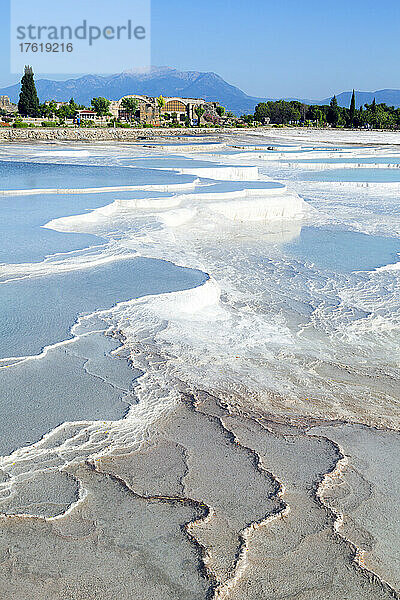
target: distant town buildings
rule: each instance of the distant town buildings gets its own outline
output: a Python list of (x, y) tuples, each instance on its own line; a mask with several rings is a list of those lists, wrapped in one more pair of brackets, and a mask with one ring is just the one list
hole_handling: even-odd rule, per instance
[(86, 120), (95, 121), (96, 119), (96, 114), (94, 111), (85, 109), (83, 110), (78, 110), (76, 115), (78, 119), (82, 120)]
[(4, 110), (11, 113), (12, 112), (17, 112), (18, 109), (16, 104), (10, 102), (9, 96), (3, 95), (1, 96), (0, 97), (0, 109)]
[[(46, 118), (58, 118), (66, 123), (84, 124), (89, 121), (93, 124), (103, 125), (112, 117), (119, 121), (154, 126), (179, 124), (183, 125), (214, 124), (220, 123), (222, 113), (219, 103), (198, 98), (168, 97), (155, 97), (133, 94), (124, 96), (118, 100), (111, 100), (108, 110), (109, 115), (99, 116), (93, 104), (90, 108), (79, 107), (75, 104), (76, 110), (72, 107), (71, 116), (65, 108), (71, 108), (71, 102), (64, 101), (46, 100), (43, 105), (51, 108), (53, 114), (47, 114), (42, 109), (42, 115), (29, 118), (32, 123), (40, 122)], [(18, 113), (18, 106), (10, 102), (9, 96), (0, 96), (0, 108), (9, 113)], [(124, 103), (124, 99), (133, 99), (137, 102), (130, 104), (131, 111), (128, 103)]]
[(179, 123), (184, 123), (187, 119), (192, 123), (198, 120), (198, 116), (195, 111), (198, 106), (204, 108), (204, 113), (201, 117), (202, 124), (208, 120), (218, 119), (217, 110), (219, 102), (208, 102), (203, 99), (197, 98), (167, 97), (163, 98), (164, 104), (160, 107), (157, 98), (143, 95), (128, 95), (116, 101), (111, 101), (109, 112), (117, 119), (130, 119), (123, 107), (122, 102), (124, 98), (135, 98), (138, 102), (138, 109), (135, 117), (142, 123), (154, 125), (158, 125), (166, 122), (171, 119), (175, 120)]

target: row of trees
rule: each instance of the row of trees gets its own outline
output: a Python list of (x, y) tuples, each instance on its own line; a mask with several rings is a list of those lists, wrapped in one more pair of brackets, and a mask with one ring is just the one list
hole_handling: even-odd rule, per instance
[[(52, 100), (42, 104), (38, 103), (27, 105), (19, 102), (18, 107), (18, 111), (21, 116), (36, 117), (43, 117), (47, 119), (53, 119), (57, 118), (62, 121), (66, 119), (73, 119), (76, 117), (79, 110), (84, 110), (86, 107), (75, 102), (74, 98), (71, 98), (69, 102), (64, 104), (59, 105), (56, 101)], [(92, 98), (91, 108), (97, 115), (103, 117), (110, 116), (109, 109), (110, 102), (104, 98)]]
[(309, 123), (321, 126), (330, 125), (334, 127), (351, 127), (388, 128), (395, 128), (400, 127), (400, 108), (390, 107), (383, 103), (377, 105), (375, 98), (371, 104), (366, 104), (357, 109), (355, 91), (353, 90), (350, 107), (340, 107), (335, 95), (331, 100), (329, 105), (309, 105), (296, 101), (288, 101), (280, 100), (259, 103), (256, 107), (254, 115), (243, 115), (242, 119), (248, 123), (255, 121), (263, 123), (267, 120), (274, 124)]

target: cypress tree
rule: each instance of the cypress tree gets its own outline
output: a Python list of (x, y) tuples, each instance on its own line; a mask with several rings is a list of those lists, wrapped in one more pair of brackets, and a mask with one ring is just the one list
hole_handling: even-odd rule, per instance
[(25, 66), (25, 71), (21, 81), (21, 89), (18, 106), (19, 113), (23, 116), (35, 117), (39, 116), (39, 101), (35, 85), (32, 67), (28, 66)]
[(356, 109), (355, 100), (355, 91), (353, 88), (353, 90), (350, 107), (350, 123), (351, 127), (354, 127), (354, 122)]

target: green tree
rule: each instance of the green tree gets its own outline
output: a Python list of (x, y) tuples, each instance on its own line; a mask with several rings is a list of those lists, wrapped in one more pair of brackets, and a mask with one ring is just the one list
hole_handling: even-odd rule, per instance
[(40, 112), (41, 116), (45, 117), (50, 119), (54, 117), (57, 111), (57, 105), (55, 101), (51, 100), (50, 102), (40, 105)]
[(353, 122), (353, 126), (356, 127), (361, 127), (363, 124), (363, 109), (361, 105), (359, 109), (355, 109), (355, 114)]
[(122, 99), (121, 105), (122, 107), (129, 116), (129, 120), (131, 121), (132, 120), (132, 116), (136, 113), (139, 107), (139, 102), (137, 98), (129, 98), (127, 97)]
[(177, 112), (172, 112), (171, 115), (172, 120), (175, 124), (177, 121)]
[(251, 125), (252, 124), (254, 120), (254, 116), (251, 114), (244, 114), (239, 118), (249, 125)]
[(77, 105), (73, 97), (70, 98), (69, 105), (70, 117), (68, 118), (73, 118), (75, 117), (77, 112), (79, 109), (78, 103)]
[(310, 122), (316, 123), (319, 127), (321, 125), (325, 122), (325, 116), (322, 107), (321, 107), (317, 105), (311, 105), (307, 107), (306, 116), (306, 120)]
[[(375, 99), (370, 105), (366, 104), (357, 109), (355, 92), (353, 89), (353, 96), (350, 108), (340, 107), (335, 96), (331, 100), (330, 105), (304, 105), (297, 101), (288, 102), (283, 100), (263, 102), (259, 103), (255, 109), (254, 120), (262, 122), (268, 117), (272, 123), (285, 124), (302, 120), (322, 125), (328, 123), (337, 128), (345, 125), (355, 127), (366, 126), (378, 128), (400, 128), (400, 109), (383, 103), (377, 104)], [(242, 120), (247, 120), (246, 116), (242, 115)]]
[(338, 125), (340, 117), (340, 110), (337, 101), (336, 96), (333, 96), (332, 100), (331, 98), (329, 109), (327, 115), (327, 120), (334, 128)]
[(355, 90), (353, 89), (350, 107), (350, 111), (349, 115), (350, 125), (352, 127), (354, 127), (354, 124), (356, 112), (355, 94)]
[(36, 89), (32, 67), (28, 66), (25, 66), (24, 74), (21, 81), (21, 90), (19, 98), (18, 109), (19, 113), (23, 116), (36, 117), (40, 116), (40, 108), (39, 101)]
[(201, 119), (205, 111), (204, 107), (200, 105), (195, 108), (195, 112), (198, 118), (198, 124), (200, 127)]
[(383, 103), (377, 104), (375, 100), (369, 105), (365, 104), (364, 110), (360, 110), (359, 117), (362, 124), (375, 128), (392, 128), (400, 125), (400, 112), (392, 106), (390, 107)]
[(75, 112), (71, 110), (70, 106), (69, 104), (65, 104), (60, 106), (56, 112), (57, 115), (60, 121), (65, 121), (65, 119), (70, 119), (74, 117), (75, 116)]
[(103, 97), (99, 97), (97, 98), (93, 98), (91, 102), (91, 105), (93, 109), (96, 113), (98, 117), (103, 117), (108, 116), (110, 115), (109, 110), (110, 105), (110, 101)]
[(161, 94), (157, 99), (157, 103), (159, 112), (159, 117), (161, 122), (161, 113), (162, 109), (165, 105), (166, 104), (165, 100)]
[(363, 106), (361, 105), (358, 111), (357, 117), (358, 123), (361, 126), (365, 125), (365, 120)]
[(400, 125), (400, 108), (396, 108), (394, 112), (394, 117), (396, 125), (398, 128)]
[(225, 113), (225, 108), (222, 106), (217, 106), (216, 111), (219, 117), (222, 117)]
[(263, 122), (265, 118), (270, 118), (270, 110), (269, 103), (262, 102), (258, 104), (257, 105), (255, 109), (254, 117), (256, 121)]
[(392, 124), (392, 116), (388, 108), (385, 104), (376, 105), (374, 124), (377, 128), (383, 129), (386, 128), (390, 128)]
[(263, 122), (267, 119), (270, 119), (270, 122), (276, 124), (284, 124), (302, 121), (305, 121), (308, 108), (307, 106), (298, 101), (291, 101), (289, 102), (282, 100), (272, 101), (259, 103), (256, 107), (254, 117), (256, 121)]

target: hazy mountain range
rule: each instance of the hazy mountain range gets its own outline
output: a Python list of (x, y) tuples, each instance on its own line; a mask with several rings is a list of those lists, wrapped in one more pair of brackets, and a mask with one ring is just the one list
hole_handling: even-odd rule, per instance
[[(64, 81), (58, 81), (46, 79), (37, 79), (36, 84), (39, 97), (41, 102), (52, 99), (60, 101), (67, 101), (72, 97), (80, 104), (89, 105), (92, 98), (98, 96), (102, 96), (112, 99), (118, 99), (127, 94), (140, 94), (155, 96), (162, 94), (166, 96), (195, 97), (219, 101), (223, 106), (237, 114), (253, 112), (255, 106), (258, 102), (274, 99), (269, 97), (262, 98), (250, 96), (237, 87), (228, 83), (218, 75), (212, 72), (182, 71), (167, 67), (152, 67), (150, 71), (145, 73), (127, 72), (108, 76), (88, 75)], [(365, 103), (370, 103), (375, 96), (377, 102), (384, 102), (389, 105), (400, 106), (400, 90), (386, 89), (373, 92), (356, 92), (356, 98), (358, 106)], [(0, 95), (8, 95), (13, 102), (17, 102), (20, 90), (20, 83), (0, 89)], [(349, 106), (352, 91), (337, 94), (338, 103), (342, 106)], [(284, 98), (288, 100), (299, 100), (308, 104), (328, 104), (331, 97), (320, 100), (315, 100), (292, 98)]]

